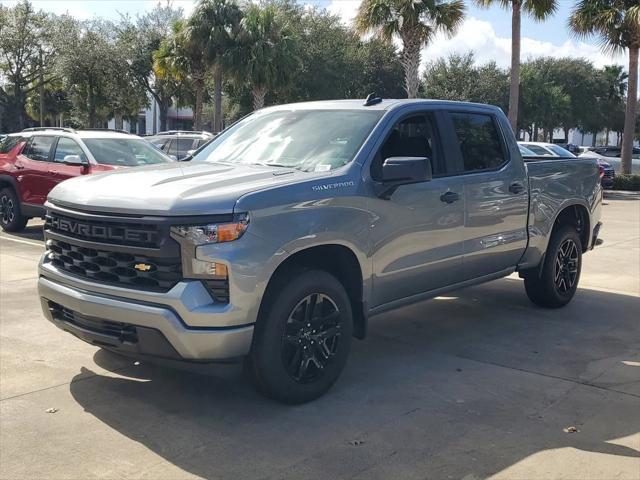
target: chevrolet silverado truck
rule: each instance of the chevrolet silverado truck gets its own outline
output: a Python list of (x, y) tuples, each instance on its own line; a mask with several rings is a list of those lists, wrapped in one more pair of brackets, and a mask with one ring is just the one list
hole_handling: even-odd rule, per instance
[(577, 291), (583, 254), (595, 246), (601, 223), (602, 190), (596, 161), (587, 159), (523, 161), (510, 125), (500, 109), (488, 105), (424, 100), (313, 101), (262, 109), (236, 123), (194, 154), (189, 162), (142, 167), (71, 179), (56, 186), (48, 197), (45, 229), (46, 249), (40, 264), (38, 286), (44, 315), (57, 326), (94, 345), (123, 354), (198, 362), (243, 360), (246, 373), (260, 392), (281, 402), (298, 403), (318, 398), (332, 386), (345, 366), (352, 338), (364, 339), (368, 320), (376, 314), (518, 272), (531, 302), (550, 309), (565, 306)]

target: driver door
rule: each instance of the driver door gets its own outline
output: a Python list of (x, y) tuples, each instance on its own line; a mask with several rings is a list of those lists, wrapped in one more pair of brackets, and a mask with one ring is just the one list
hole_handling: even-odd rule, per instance
[(370, 209), (378, 218), (372, 226), (373, 269), (374, 273), (371, 307), (375, 307), (450, 285), (458, 281), (461, 274), (464, 249), (464, 200), (462, 183), (456, 176), (449, 176), (449, 169), (437, 123), (438, 115), (431, 110), (406, 116), (396, 123), (388, 133), (385, 141), (371, 163), (371, 176), (373, 181), (379, 179), (384, 159), (395, 156), (427, 157), (432, 162), (433, 180), (398, 187), (388, 200), (375, 197), (370, 200)]

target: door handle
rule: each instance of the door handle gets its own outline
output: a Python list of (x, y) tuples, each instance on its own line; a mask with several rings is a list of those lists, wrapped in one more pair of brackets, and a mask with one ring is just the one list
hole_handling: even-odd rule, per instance
[(15, 168), (19, 170), (21, 170), (25, 168), (24, 165), (23, 165), (19, 163), (15, 163)]
[(51, 174), (58, 174), (58, 171), (54, 170), (48, 170), (48, 173)]
[(440, 200), (443, 202), (450, 204), (454, 202), (459, 200), (460, 197), (459, 194), (451, 191), (448, 191), (440, 196)]
[(523, 184), (518, 182), (513, 182), (509, 187), (509, 192), (516, 194), (522, 193), (525, 189), (524, 185)]

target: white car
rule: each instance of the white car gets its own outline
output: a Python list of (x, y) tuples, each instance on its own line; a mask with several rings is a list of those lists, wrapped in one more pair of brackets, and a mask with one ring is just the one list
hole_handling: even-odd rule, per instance
[[(621, 147), (611, 146), (602, 146), (600, 147), (588, 147), (578, 156), (583, 157), (593, 157), (604, 160), (613, 166), (617, 172), (621, 172)], [(634, 146), (632, 156), (632, 164), (631, 173), (636, 174), (640, 174), (640, 148)]]
[(538, 156), (542, 156), (570, 158), (575, 156), (574, 154), (558, 145), (552, 143), (540, 142), (518, 142), (519, 145), (533, 152)]

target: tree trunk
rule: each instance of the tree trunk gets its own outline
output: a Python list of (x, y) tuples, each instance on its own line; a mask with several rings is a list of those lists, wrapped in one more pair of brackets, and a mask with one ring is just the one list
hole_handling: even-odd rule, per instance
[(592, 134), (592, 145), (590, 146), (595, 147), (596, 145), (596, 141), (597, 133), (599, 132), (595, 131)]
[[(160, 131), (167, 131), (167, 123), (169, 106), (169, 102), (167, 99), (163, 99), (162, 103), (158, 103), (158, 107), (160, 118)], [(154, 126), (155, 128), (155, 123)]]
[(264, 107), (264, 103), (267, 90), (265, 87), (252, 87), (253, 102), (253, 106), (254, 110), (258, 110)]
[(123, 115), (120, 113), (116, 112), (114, 116), (115, 124), (115, 129), (120, 130), (124, 129), (123, 128)]
[(222, 103), (222, 83), (223, 79), (222, 74), (222, 67), (218, 65), (214, 70), (214, 116), (212, 125), (213, 133), (219, 133), (223, 128)]
[(622, 140), (621, 159), (621, 167), (622, 173), (630, 174), (632, 163), (631, 159), (635, 134), (636, 111), (637, 103), (638, 75), (639, 46), (636, 45), (629, 48), (629, 62), (627, 96), (627, 101), (625, 115), (624, 128)]
[(533, 136), (532, 141), (537, 142), (538, 140), (538, 125), (536, 124), (534, 124), (533, 131)]
[(565, 143), (569, 144), (569, 127), (565, 127), (563, 128), (564, 132), (564, 135)]
[(194, 130), (198, 131), (202, 130), (202, 110), (203, 104), (204, 82), (203, 78), (197, 78), (194, 83), (194, 87), (196, 96), (195, 100), (194, 117)]
[(418, 74), (421, 55), (420, 51), (421, 43), (419, 37), (411, 32), (401, 34), (403, 45), (403, 50), (401, 54), (401, 63), (404, 69), (405, 87), (408, 98), (417, 98), (418, 94), (419, 82)]
[(514, 132), (517, 130), (519, 92), (520, 72), (521, 27), (521, 0), (514, 0), (512, 3), (512, 41), (511, 64), (510, 92), (509, 97), (509, 105), (508, 118)]
[(41, 127), (45, 126), (44, 125), (44, 81), (43, 74), (42, 55), (42, 51), (40, 48), (39, 53), (39, 70), (38, 79), (39, 83), (38, 87), (39, 97), (39, 122)]

